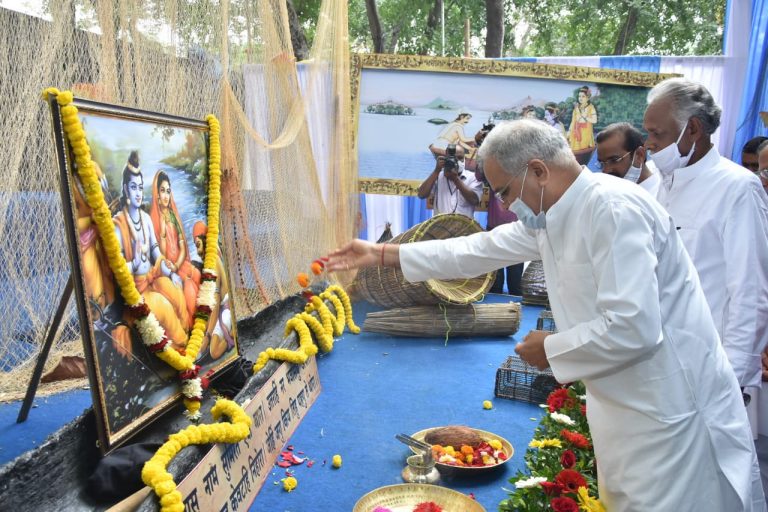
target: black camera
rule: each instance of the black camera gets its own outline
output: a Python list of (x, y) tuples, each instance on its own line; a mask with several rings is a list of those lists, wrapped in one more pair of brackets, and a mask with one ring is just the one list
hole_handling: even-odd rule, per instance
[(477, 147), (480, 147), (491, 130), (495, 128), (496, 125), (489, 119), (489, 123), (484, 123), (481, 129), (475, 136), (475, 140)]
[(458, 173), (458, 162), (456, 156), (456, 144), (448, 144), (445, 152), (444, 163), (443, 169), (445, 173)]

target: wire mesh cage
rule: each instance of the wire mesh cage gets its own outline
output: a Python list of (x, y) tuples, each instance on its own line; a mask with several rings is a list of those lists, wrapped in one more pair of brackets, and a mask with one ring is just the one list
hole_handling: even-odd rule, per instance
[(558, 385), (550, 369), (541, 371), (523, 361), (517, 355), (508, 357), (496, 373), (495, 397), (507, 398), (536, 404), (545, 403), (548, 396)]

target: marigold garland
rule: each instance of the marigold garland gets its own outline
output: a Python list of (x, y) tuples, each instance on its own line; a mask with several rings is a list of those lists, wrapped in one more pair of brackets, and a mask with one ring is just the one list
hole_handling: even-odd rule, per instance
[(225, 399), (218, 399), (211, 411), (214, 420), (218, 420), (223, 415), (230, 419), (230, 423), (221, 423), (197, 425), (192, 425), (170, 436), (166, 442), (160, 447), (152, 458), (144, 464), (141, 474), (142, 481), (153, 489), (160, 502), (162, 512), (184, 512), (183, 498), (177, 487), (172, 475), (166, 469), (172, 459), (184, 448), (190, 445), (201, 445), (215, 442), (234, 443), (241, 441), (248, 436), (252, 420), (238, 404), (233, 401)]
[(204, 382), (198, 375), (200, 368), (195, 362), (202, 344), (208, 317), (215, 304), (216, 261), (218, 250), (221, 175), (220, 126), (215, 116), (209, 115), (205, 118), (209, 126), (208, 195), (208, 227), (202, 281), (198, 297), (194, 325), (183, 354), (174, 349), (171, 341), (137, 289), (132, 275), (129, 271), (114, 229), (111, 212), (105, 200), (95, 169), (83, 127), (78, 115), (78, 109), (72, 104), (74, 97), (71, 91), (60, 91), (55, 88), (48, 88), (43, 93), (43, 99), (48, 100), (50, 95), (55, 95), (60, 108), (63, 130), (75, 156), (76, 170), (85, 194), (86, 202), (93, 211), (93, 218), (110, 267), (143, 342), (156, 356), (179, 372), (187, 417), (191, 420), (198, 420)]
[[(345, 291), (339, 285), (332, 285), (318, 296), (313, 295), (309, 298), (305, 311), (294, 316), (286, 322), (285, 336), (295, 331), (299, 339), (299, 348), (295, 350), (269, 348), (259, 354), (253, 368), (253, 372), (257, 373), (272, 359), (290, 362), (294, 364), (303, 364), (310, 356), (315, 355), (318, 351), (329, 352), (333, 349), (334, 337), (341, 335), (346, 324), (352, 333), (359, 334), (360, 328), (353, 323), (351, 302)], [(336, 311), (335, 318), (322, 299), (327, 299), (334, 304)], [(310, 314), (313, 310), (317, 312), (320, 320), (318, 320)], [(313, 343), (312, 332), (314, 332), (317, 344)]]

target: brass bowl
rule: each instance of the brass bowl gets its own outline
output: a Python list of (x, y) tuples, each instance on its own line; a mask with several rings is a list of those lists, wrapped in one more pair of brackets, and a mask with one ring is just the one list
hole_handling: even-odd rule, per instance
[[(501, 442), (503, 451), (507, 455), (507, 459), (497, 464), (488, 466), (458, 466), (442, 463), (436, 461), (435, 465), (442, 476), (459, 477), (471, 477), (477, 475), (482, 475), (494, 472), (498, 470), (511, 459), (514, 453), (514, 449), (510, 442), (504, 438), (496, 434), (483, 430), (472, 428), (485, 442), (495, 439)], [(414, 439), (425, 442), (425, 438), (428, 433), (433, 430), (445, 427), (432, 427), (427, 429), (422, 430), (411, 435)], [(410, 448), (415, 453), (419, 453), (416, 449)]]
[(461, 493), (447, 488), (434, 485), (420, 484), (397, 484), (378, 488), (366, 494), (358, 500), (354, 507), (353, 512), (371, 512), (377, 507), (384, 507), (389, 509), (393, 512), (411, 512), (416, 505), (425, 502), (433, 502), (439, 506), (446, 512), (486, 512), (485, 508), (476, 501)]

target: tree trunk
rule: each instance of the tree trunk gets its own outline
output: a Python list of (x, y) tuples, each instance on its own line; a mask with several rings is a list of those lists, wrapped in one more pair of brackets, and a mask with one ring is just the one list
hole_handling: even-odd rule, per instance
[(487, 32), (486, 36), (485, 55), (486, 58), (497, 58), (502, 56), (502, 51), (504, 36), (504, 4), (503, 0), (486, 0), (486, 24)]
[(419, 53), (422, 54), (427, 54), (428, 49), (432, 47), (432, 41), (434, 33), (440, 22), (441, 18), (441, 14), (443, 7), (443, 0), (436, 0), (428, 16), (425, 33)]
[(366, 9), (375, 53), (384, 53), (384, 42), (380, 20), (375, 0), (365, 0)]
[(627, 2), (624, 4), (627, 8), (627, 15), (619, 31), (615, 47), (613, 53), (615, 55), (622, 55), (625, 53), (628, 42), (633, 38), (637, 24), (639, 15), (639, 11), (638, 7), (631, 3)]
[(286, 0), (289, 22), (290, 35), (294, 54), (296, 61), (306, 60), (309, 56), (309, 49), (304, 31), (301, 25), (297, 14), (293, 4), (292, 0)]
[(399, 36), (402, 26), (398, 23), (392, 30), (389, 45), (386, 53), (396, 53), (397, 49), (397, 45), (399, 40)]

